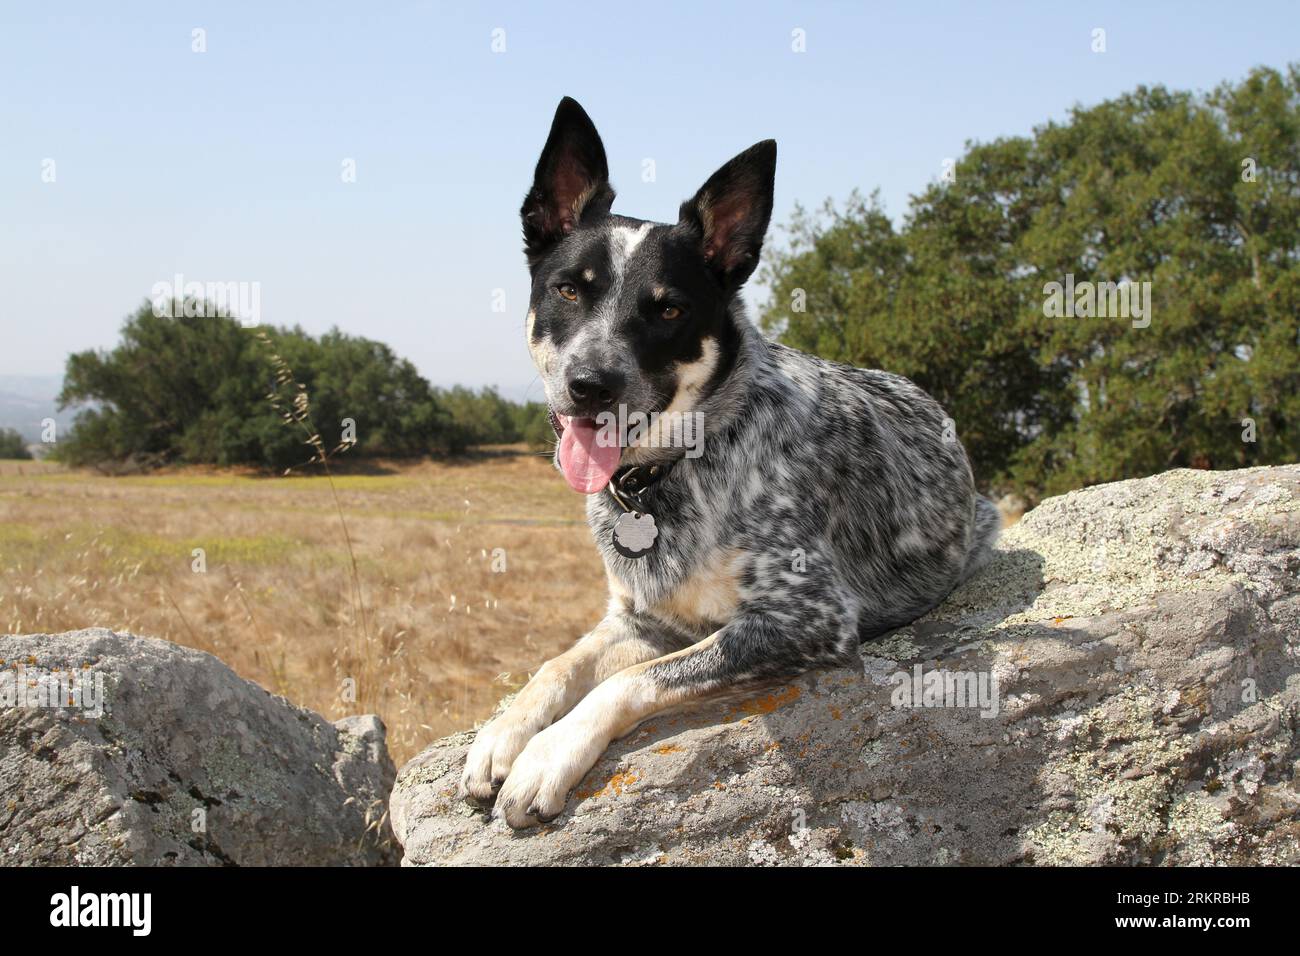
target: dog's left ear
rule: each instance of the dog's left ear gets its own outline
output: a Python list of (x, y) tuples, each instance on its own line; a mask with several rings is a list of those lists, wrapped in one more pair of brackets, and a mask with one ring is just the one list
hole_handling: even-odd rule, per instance
[(681, 205), (680, 220), (698, 232), (704, 257), (729, 289), (739, 288), (755, 269), (772, 212), (774, 180), (777, 149), (775, 140), (766, 140), (756, 144), (735, 157), (715, 172), (692, 199)]
[(547, 141), (535, 169), (534, 180), (521, 208), (526, 254), (530, 267), (534, 267), (551, 247), (585, 219), (597, 218), (608, 213), (615, 195), (608, 181), (608, 167), (604, 147), (592, 121), (575, 99), (564, 97), (557, 108)]

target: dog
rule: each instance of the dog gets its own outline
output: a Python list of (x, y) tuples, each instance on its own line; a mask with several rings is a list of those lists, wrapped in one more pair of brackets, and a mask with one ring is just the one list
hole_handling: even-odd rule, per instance
[[(518, 830), (557, 818), (570, 792), (613, 741), (654, 715), (781, 684), (813, 669), (858, 665), (858, 646), (921, 617), (987, 562), (1001, 522), (994, 504), (976, 493), (968, 458), (941, 406), (905, 377), (823, 360), (766, 340), (745, 316), (739, 292), (757, 265), (773, 205), (776, 143), (761, 141), (722, 165), (681, 208), (677, 224), (655, 223), (614, 214), (606, 154), (594, 124), (576, 100), (560, 102), (521, 212), (531, 287), (526, 333), (558, 437), (554, 464), (586, 501), (587, 521), (605, 561), (610, 597), (605, 617), (569, 650), (542, 665), (505, 711), (480, 730), (468, 751), (460, 788), (469, 802), (495, 801), (493, 814)], [(703, 424), (699, 453), (692, 457), (672, 438), (684, 415)], [(609, 437), (609, 421), (639, 416), (638, 435)]]

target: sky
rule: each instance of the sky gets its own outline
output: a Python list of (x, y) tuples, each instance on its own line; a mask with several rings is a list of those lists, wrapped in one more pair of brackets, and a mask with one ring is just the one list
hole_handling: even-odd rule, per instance
[[(619, 213), (664, 221), (728, 158), (760, 139), (779, 140), (774, 224), (788, 220), (792, 209), (877, 189), (894, 219), (967, 143), (1030, 133), (1035, 126), (1145, 84), (1206, 91), (1259, 65), (1281, 67), (1300, 56), (1300, 3), (1139, 3), (627, 3), (83, 3), (0, 2), (0, 375), (58, 375), (69, 352), (114, 346), (122, 320), (176, 273), (188, 281), (257, 283), (262, 321), (320, 332), (332, 327), (387, 342), (435, 384), (497, 385), (510, 398), (543, 398), (523, 340), (528, 287), (517, 212), (560, 97), (574, 95), (590, 113), (605, 142)], [(1093, 52), (1096, 29), (1105, 30), (1105, 52)]]

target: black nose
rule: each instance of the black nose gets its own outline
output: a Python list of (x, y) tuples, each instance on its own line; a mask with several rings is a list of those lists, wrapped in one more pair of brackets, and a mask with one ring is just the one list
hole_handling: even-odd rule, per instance
[(626, 383), (624, 375), (616, 370), (597, 370), (586, 367), (579, 367), (570, 372), (567, 377), (567, 389), (574, 402), (587, 407), (595, 406), (604, 407), (612, 405), (622, 396)]

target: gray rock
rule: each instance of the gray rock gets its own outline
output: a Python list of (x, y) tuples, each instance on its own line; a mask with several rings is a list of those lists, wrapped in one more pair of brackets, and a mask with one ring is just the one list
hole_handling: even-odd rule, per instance
[[(1087, 489), (1046, 501), (1007, 532), (990, 567), (921, 620), (863, 648), (861, 669), (822, 672), (777, 692), (743, 702), (650, 721), (611, 748), (581, 783), (563, 814), (549, 826), (517, 834), (458, 800), (457, 783), (470, 732), (438, 741), (401, 770), (389, 807), (408, 864), (1300, 864), (1300, 799), (1296, 787), (1300, 699), (1300, 465), (1219, 473), (1186, 470)], [(996, 707), (906, 707), (901, 692), (916, 669), (997, 679)]]
[(373, 865), (397, 862), (385, 809), (394, 774), (382, 723), (375, 716), (351, 717), (332, 723), (243, 679), (213, 656), (164, 641), (90, 629), (65, 634), (0, 637), (0, 861), (7, 864), (162, 865)]

